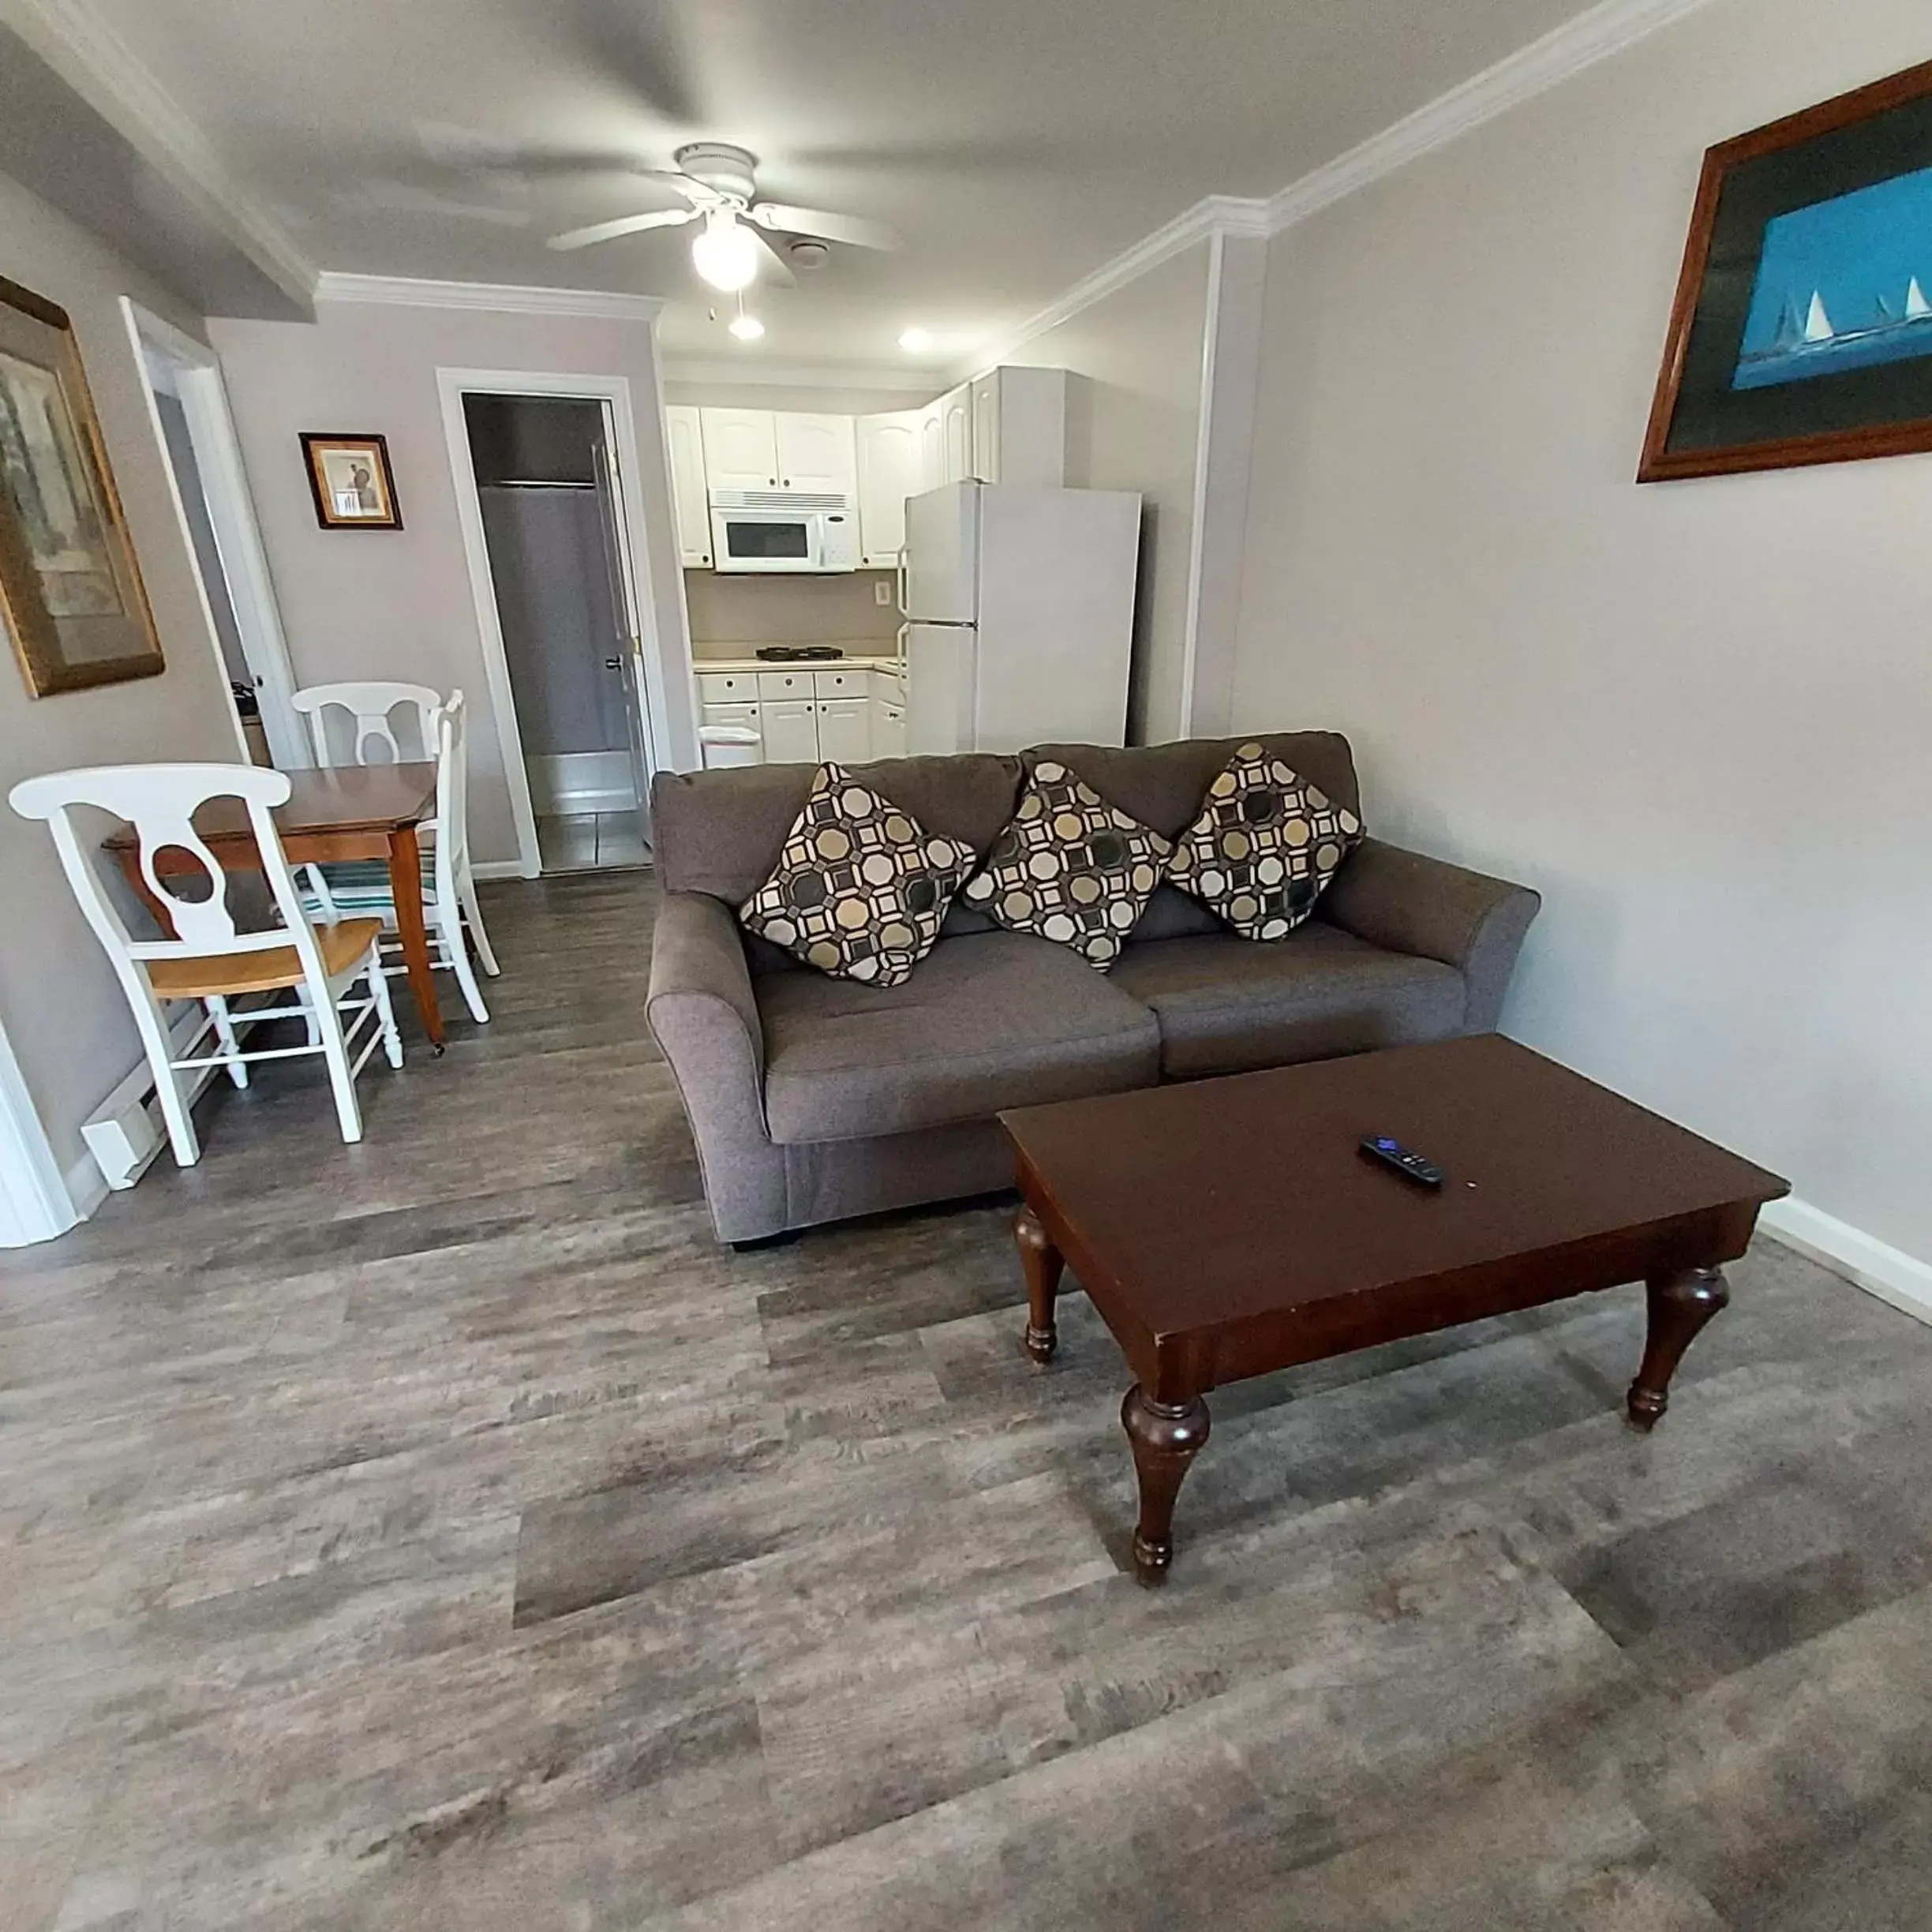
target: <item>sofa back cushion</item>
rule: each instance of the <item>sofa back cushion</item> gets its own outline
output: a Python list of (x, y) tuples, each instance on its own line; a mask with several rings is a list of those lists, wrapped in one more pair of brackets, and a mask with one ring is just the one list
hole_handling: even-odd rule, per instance
[[(1309, 731), (1177, 741), (1154, 746), (1120, 748), (1065, 744), (1032, 747), (1021, 755), (1029, 768), (1039, 759), (1055, 759), (1067, 766), (1110, 803), (1169, 839), (1174, 839), (1198, 816), (1208, 786), (1242, 744), (1258, 742), (1337, 802), (1359, 814), (1359, 789), (1348, 739), (1338, 732)], [(1168, 884), (1155, 893), (1133, 932), (1136, 941), (1227, 930), (1204, 906)]]

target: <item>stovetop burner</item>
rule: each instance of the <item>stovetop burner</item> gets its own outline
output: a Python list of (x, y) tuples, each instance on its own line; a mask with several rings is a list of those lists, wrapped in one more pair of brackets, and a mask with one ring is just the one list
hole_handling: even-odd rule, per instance
[(804, 645), (801, 646), (771, 646), (757, 648), (754, 654), (761, 661), (779, 662), (833, 661), (842, 659), (844, 653), (838, 646), (829, 645)]

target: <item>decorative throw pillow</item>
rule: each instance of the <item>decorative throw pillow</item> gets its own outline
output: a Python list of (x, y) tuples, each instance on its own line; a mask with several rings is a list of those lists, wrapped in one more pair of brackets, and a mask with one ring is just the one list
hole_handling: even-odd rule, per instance
[(951, 839), (926, 833), (912, 816), (830, 762), (819, 766), (805, 805), (788, 834), (773, 874), (739, 910), (743, 925), (826, 973), (884, 987), (902, 983), (934, 943), (949, 903), (975, 861), (972, 848)]
[(1244, 743), (1208, 788), (1200, 815), (1178, 840), (1167, 869), (1170, 878), (1250, 940), (1282, 938), (1305, 920), (1364, 829), (1357, 814), (1335, 803), (1259, 743)]
[(1171, 842), (1112, 807), (1061, 763), (1045, 760), (1035, 766), (1013, 819), (992, 847), (983, 867), (964, 887), (964, 900), (1003, 926), (1068, 945), (1103, 972), (1114, 963), (1161, 877)]

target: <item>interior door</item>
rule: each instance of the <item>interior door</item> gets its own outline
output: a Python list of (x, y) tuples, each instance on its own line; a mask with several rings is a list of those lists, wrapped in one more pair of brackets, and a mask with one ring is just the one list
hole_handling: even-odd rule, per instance
[(615, 459), (609, 421), (610, 404), (604, 404), (605, 421), (593, 444), (596, 486), (603, 550), (620, 634), (612, 638), (604, 662), (623, 680), (623, 710), (636, 793), (638, 832), (648, 847), (650, 837), (649, 800), (651, 769), (646, 715), (641, 632), (631, 569), (620, 474)]

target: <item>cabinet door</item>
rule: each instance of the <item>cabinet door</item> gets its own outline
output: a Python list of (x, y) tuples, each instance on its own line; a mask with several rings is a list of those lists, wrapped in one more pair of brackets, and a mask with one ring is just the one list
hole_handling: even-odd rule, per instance
[(907, 751), (904, 706), (874, 699), (871, 704), (871, 757), (874, 759), (903, 757)]
[(780, 487), (775, 417), (772, 411), (706, 407), (700, 411), (703, 460), (709, 489), (714, 490), (768, 490)]
[(968, 480), (973, 476), (972, 398), (969, 386), (963, 384), (942, 399), (943, 430), (942, 482), (949, 483)]
[(818, 755), (822, 759), (846, 763), (863, 762), (871, 756), (868, 700), (861, 697), (820, 702), (817, 704)]
[(1000, 454), (1001, 430), (1001, 375), (997, 370), (973, 380), (971, 387), (972, 440), (972, 474), (982, 482), (994, 483), (1001, 481)]
[(870, 567), (893, 567), (904, 541), (904, 504), (906, 497), (921, 490), (921, 451), (923, 417), (920, 412), (906, 411), (860, 417), (857, 424), (858, 490), (863, 565)]
[(816, 763), (820, 760), (816, 706), (808, 700), (787, 699), (760, 703), (760, 721), (766, 763)]
[(712, 563), (707, 489), (698, 409), (691, 406), (668, 406), (665, 411), (665, 424), (680, 562), (686, 567), (709, 567)]
[(791, 490), (854, 496), (857, 490), (853, 420), (850, 416), (781, 412), (776, 414), (776, 447), (781, 487)]
[(944, 399), (940, 399), (927, 406), (920, 415), (920, 455), (919, 490), (922, 492), (940, 487), (945, 481), (944, 460)]

